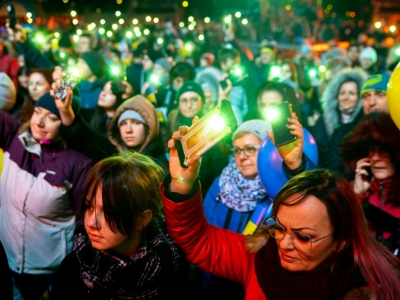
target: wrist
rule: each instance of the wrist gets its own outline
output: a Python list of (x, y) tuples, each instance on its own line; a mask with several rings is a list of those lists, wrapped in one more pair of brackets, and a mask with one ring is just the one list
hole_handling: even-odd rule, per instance
[(185, 182), (185, 183), (179, 180), (173, 179), (172, 179), (170, 184), (169, 186), (169, 190), (172, 192), (184, 195), (191, 193), (193, 189), (194, 183)]

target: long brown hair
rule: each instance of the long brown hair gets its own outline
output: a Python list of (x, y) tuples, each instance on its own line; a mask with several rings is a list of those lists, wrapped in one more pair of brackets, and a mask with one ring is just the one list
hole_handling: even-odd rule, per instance
[[(306, 201), (309, 196), (313, 196), (320, 200), (327, 208), (330, 221), (335, 231), (333, 236), (338, 245), (343, 245), (343, 247), (339, 247), (331, 254), (338, 257), (343, 249), (351, 249), (353, 253), (354, 263), (359, 269), (364, 279), (371, 288), (378, 299), (387, 299), (391, 300), (400, 299), (400, 282), (396, 274), (395, 268), (399, 268), (400, 264), (399, 260), (388, 250), (383, 246), (374, 240), (369, 234), (365, 218), (361, 207), (349, 183), (342, 177), (332, 172), (322, 169), (317, 169), (304, 172), (294, 177), (280, 190), (275, 199), (273, 209), (273, 215), (276, 215), (280, 205), (289, 206), (294, 206)], [(255, 251), (254, 246), (263, 238), (265, 243), (265, 228), (261, 228), (253, 236), (248, 238), (248, 247), (250, 251)], [(287, 202), (289, 197), (296, 194), (300, 195), (295, 201)]]

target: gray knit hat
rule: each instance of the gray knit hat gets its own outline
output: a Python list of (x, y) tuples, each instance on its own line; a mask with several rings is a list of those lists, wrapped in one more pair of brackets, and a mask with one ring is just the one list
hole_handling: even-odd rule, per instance
[(239, 133), (251, 133), (258, 137), (262, 142), (265, 139), (267, 135), (267, 131), (271, 131), (271, 127), (269, 123), (265, 121), (261, 120), (250, 120), (241, 124), (233, 134), (232, 139), (232, 141), (234, 141)]

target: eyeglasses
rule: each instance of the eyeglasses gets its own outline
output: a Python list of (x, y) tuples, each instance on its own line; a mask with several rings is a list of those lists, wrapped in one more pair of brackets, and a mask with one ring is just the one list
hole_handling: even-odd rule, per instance
[(254, 156), (259, 148), (260, 148), (260, 146), (248, 145), (250, 146), (246, 146), (243, 148), (239, 148), (235, 147), (231, 148), (232, 153), (233, 151), (234, 156), (239, 156), (242, 151), (246, 156)]
[[(329, 236), (333, 235), (333, 231), (332, 233), (322, 237), (314, 240), (309, 236), (302, 233), (298, 231), (292, 231), (288, 233), (290, 236), (294, 247), (298, 250), (302, 252), (307, 253), (312, 250), (312, 245), (317, 242)], [(275, 239), (280, 241), (284, 239), (286, 233), (286, 229), (273, 218), (269, 218), (262, 223), (266, 226), (271, 236)]]
[(190, 103), (193, 105), (198, 105), (199, 101), (200, 101), (200, 97), (193, 97), (188, 99), (186, 98), (181, 98), (180, 97), (179, 102), (185, 105), (188, 105)]

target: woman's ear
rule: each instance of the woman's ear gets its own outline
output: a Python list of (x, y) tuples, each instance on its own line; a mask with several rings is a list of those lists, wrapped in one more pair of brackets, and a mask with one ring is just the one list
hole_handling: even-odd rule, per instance
[(139, 217), (137, 222), (136, 225), (137, 230), (141, 231), (149, 224), (152, 219), (152, 215), (153, 215), (151, 210), (149, 209), (148, 209), (143, 212), (142, 213)]

